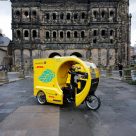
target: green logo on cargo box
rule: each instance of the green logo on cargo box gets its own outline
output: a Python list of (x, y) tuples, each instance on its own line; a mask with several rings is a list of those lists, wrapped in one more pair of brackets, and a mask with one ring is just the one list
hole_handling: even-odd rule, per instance
[(46, 69), (39, 78), (40, 81), (43, 82), (47, 83), (52, 81), (52, 80), (55, 76), (54, 72), (52, 70), (48, 69)]

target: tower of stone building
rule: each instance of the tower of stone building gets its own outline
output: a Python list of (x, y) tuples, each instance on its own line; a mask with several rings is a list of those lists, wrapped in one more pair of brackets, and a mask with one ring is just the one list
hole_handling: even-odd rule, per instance
[(130, 33), (130, 22), (131, 24), (129, 13), (129, 0), (30, 0), (11, 0), (12, 4), (12, 22), (13, 42), (14, 64), (24, 66), (32, 63), (33, 58), (49, 57), (53, 57), (57, 55), (62, 56), (69, 56), (74, 55), (78, 57), (89, 59), (90, 57), (98, 66), (114, 65), (119, 62), (126, 64), (129, 62), (129, 55)]

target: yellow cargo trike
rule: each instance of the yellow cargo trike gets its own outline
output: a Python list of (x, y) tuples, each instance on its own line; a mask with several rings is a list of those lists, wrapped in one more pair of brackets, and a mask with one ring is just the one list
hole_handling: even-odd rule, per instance
[(34, 96), (36, 96), (38, 103), (42, 104), (50, 103), (62, 105), (66, 102), (70, 103), (74, 103), (77, 107), (78, 106), (85, 102), (88, 108), (92, 110), (97, 110), (100, 106), (101, 103), (99, 98), (95, 95), (95, 92), (99, 82), (99, 78), (100, 76), (99, 71), (95, 65), (94, 63), (86, 62), (76, 57), (69, 56), (67, 57), (61, 57), (42, 59), (35, 59), (33, 63), (34, 71)]

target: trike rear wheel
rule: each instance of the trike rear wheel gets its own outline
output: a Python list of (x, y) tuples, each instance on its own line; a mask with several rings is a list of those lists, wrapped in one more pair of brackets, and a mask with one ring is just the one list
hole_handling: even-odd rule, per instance
[(43, 105), (47, 103), (46, 98), (46, 96), (44, 92), (43, 91), (39, 91), (37, 95), (37, 100), (39, 104)]
[(86, 100), (87, 101), (85, 101), (88, 108), (92, 110), (96, 110), (99, 109), (99, 108), (101, 104), (100, 98), (99, 98), (95, 95), (89, 95)]

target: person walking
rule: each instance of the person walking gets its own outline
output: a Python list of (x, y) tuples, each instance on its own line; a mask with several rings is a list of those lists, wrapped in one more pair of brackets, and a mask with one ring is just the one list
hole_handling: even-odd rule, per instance
[(119, 74), (121, 78), (122, 76), (123, 65), (120, 63), (118, 63)]

